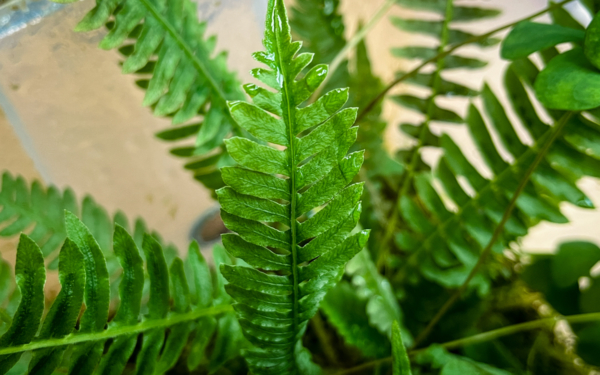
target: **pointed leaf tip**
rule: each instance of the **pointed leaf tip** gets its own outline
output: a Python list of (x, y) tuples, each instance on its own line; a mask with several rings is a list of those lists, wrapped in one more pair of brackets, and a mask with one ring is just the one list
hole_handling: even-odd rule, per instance
[(401, 330), (399, 326), (398, 321), (394, 321), (392, 327), (392, 349), (393, 375), (412, 375), (409, 358), (406, 349), (402, 340)]

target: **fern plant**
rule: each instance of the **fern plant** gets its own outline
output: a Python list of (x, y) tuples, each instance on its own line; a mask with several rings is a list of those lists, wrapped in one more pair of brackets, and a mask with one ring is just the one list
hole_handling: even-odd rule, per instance
[[(65, 225), (68, 237), (60, 249), (58, 271), (62, 288), (40, 324), (44, 311), (44, 285), (46, 278), (42, 251), (30, 237), (22, 233), (17, 251), (16, 270), (17, 285), (21, 300), (12, 319), (6, 319), (8, 324), (0, 340), (0, 373), (4, 374), (17, 363), (23, 352), (33, 351), (28, 367), (28, 374), (49, 374), (61, 367), (70, 374), (113, 374), (123, 372), (138, 343), (138, 336), (142, 336), (140, 349), (136, 351), (135, 374), (164, 373), (175, 366), (189, 340), (190, 344), (187, 365), (191, 371), (202, 364), (206, 349), (217, 327), (216, 317), (223, 316), (220, 320), (232, 319), (227, 294), (217, 282), (215, 289), (208, 266), (195, 242), (190, 245), (187, 261), (190, 270), (177, 256), (168, 267), (162, 248), (155, 238), (146, 234), (143, 239), (143, 259), (133, 238), (119, 224), (115, 226), (113, 249), (122, 269), (119, 283), (118, 308), (109, 315), (110, 305), (109, 275), (103, 252), (89, 230), (74, 214), (66, 212)], [(10, 291), (8, 269), (3, 262), (2, 273), (3, 293)], [(213, 358), (224, 355), (222, 346), (211, 353)], [(223, 334), (236, 336), (230, 329)], [(86, 310), (79, 316), (83, 304)], [(222, 256), (216, 257), (221, 261), (227, 261)], [(149, 294), (144, 293), (145, 284)]]
[[(456, 112), (439, 106), (438, 99), (444, 97), (456, 97), (471, 98), (478, 95), (478, 91), (457, 82), (444, 78), (444, 73), (458, 69), (479, 69), (485, 66), (487, 62), (454, 53), (439, 59), (433, 65), (430, 73), (419, 73), (408, 75), (405, 82), (412, 86), (429, 91), (426, 97), (404, 94), (391, 96), (392, 100), (403, 107), (421, 114), (423, 119), (420, 124), (402, 123), (399, 129), (413, 141), (413, 145), (398, 152), (397, 157), (405, 169), (399, 181), (394, 181), (391, 194), (396, 195), (396, 200), (389, 209), (389, 222), (381, 238), (385, 244), (377, 259), (378, 268), (383, 269), (389, 246), (393, 246), (396, 227), (405, 227), (410, 224), (399, 213), (402, 198), (415, 196), (415, 176), (421, 172), (429, 172), (432, 168), (423, 161), (422, 152), (427, 147), (440, 148), (440, 138), (431, 129), (432, 122), (447, 125), (455, 125), (465, 122)], [(427, 12), (442, 20), (437, 20), (395, 17), (391, 19), (393, 25), (402, 31), (426, 36), (437, 41), (437, 47), (413, 46), (399, 47), (392, 49), (392, 54), (397, 58), (426, 61), (443, 52), (448, 46), (467, 41), (474, 36), (453, 25), (457, 22), (463, 23), (477, 21), (498, 15), (499, 10), (458, 5), (451, 1), (420, 1), (404, 0), (397, 3), (404, 8)], [(488, 47), (498, 43), (499, 39), (487, 38), (479, 41), (479, 47)], [(396, 76), (404, 76), (407, 72), (398, 72)]]
[[(14, 177), (6, 171), (2, 176), (2, 182), (0, 186), (0, 222), (3, 226), (0, 232), (0, 237), (11, 237), (30, 229), (29, 234), (30, 238), (38, 244), (51, 269), (56, 269), (59, 256), (60, 246), (67, 236), (64, 218), (65, 210), (77, 215), (89, 229), (107, 258), (111, 270), (117, 266), (111, 250), (111, 243), (112, 228), (116, 223), (127, 229), (131, 226), (124, 212), (118, 211), (114, 214), (112, 220), (104, 208), (96, 203), (94, 199), (88, 195), (79, 203), (73, 191), (68, 188), (62, 192), (53, 186), (46, 188), (38, 181), (34, 181), (28, 186), (27, 182), (20, 176)], [(177, 253), (177, 249), (171, 244), (163, 244), (161, 237), (157, 232), (149, 230), (143, 219), (137, 218), (133, 225), (133, 237), (137, 245), (141, 247), (143, 239), (145, 233), (151, 233), (164, 247), (169, 261)]]
[[(213, 57), (214, 38), (205, 39), (191, 1), (100, 0), (78, 28), (89, 29), (106, 25), (109, 31), (101, 46), (115, 48), (126, 58), (122, 68), (139, 76), (138, 85), (147, 90), (145, 102), (160, 116), (171, 116), (177, 126), (159, 134), (160, 139), (178, 141), (195, 137), (195, 145), (175, 148), (173, 154), (193, 158), (186, 166), (220, 199), (222, 219), (230, 231), (213, 250), (215, 268), (212, 272), (194, 242), (185, 261), (161, 248), (160, 241), (139, 223), (131, 237), (122, 213), (112, 219), (88, 197), (79, 211), (71, 190), (46, 189), (6, 174), (0, 192), (0, 235), (13, 236), (24, 230), (17, 250), (16, 285), (7, 262), (0, 262), (0, 374), (103, 373), (314, 374), (318, 373), (469, 374), (587, 374), (597, 369), (599, 307), (597, 278), (598, 246), (580, 242), (563, 244), (555, 256), (534, 256), (532, 261), (516, 248), (529, 229), (542, 221), (566, 223), (561, 207), (566, 203), (593, 210), (592, 202), (577, 185), (582, 176), (600, 177), (600, 134), (597, 87), (600, 77), (600, 15), (586, 28), (561, 7), (573, 0), (550, 5), (537, 15), (551, 13), (552, 23), (522, 22), (475, 36), (462, 31), (459, 24), (496, 15), (498, 11), (469, 7), (451, 0), (397, 1), (403, 7), (422, 11), (423, 18), (391, 19), (402, 30), (434, 37), (437, 48), (411, 47), (393, 50), (397, 56), (423, 62), (387, 86), (373, 73), (365, 36), (394, 2), (390, 0), (347, 41), (338, 0), (312, 0), (296, 3), (289, 22), (283, 0), (269, 0), (263, 51), (253, 57), (267, 66), (251, 71), (264, 86), (249, 84), (243, 88), (254, 104), (246, 103), (221, 55)], [(448, 80), (446, 71), (456, 68), (477, 68), (486, 64), (454, 52), (464, 44), (494, 45), (496, 32), (511, 28), (500, 54), (511, 61), (505, 71), (502, 91)], [(400, 126), (417, 140), (414, 148), (390, 156), (384, 146), (386, 124), (380, 101), (398, 81), (428, 89), (425, 97), (391, 96), (393, 100), (422, 114), (422, 124)], [(490, 174), (482, 174), (460, 142), (430, 129), (438, 121), (465, 127)], [(62, 292), (44, 301), (45, 262), (49, 269), (57, 265)], [(442, 96), (457, 95), (471, 100), (464, 118), (438, 105)], [(424, 147), (436, 147), (442, 156), (430, 166), (421, 158)], [(578, 340), (564, 340), (556, 334), (556, 322), (569, 326)], [(597, 1), (581, 0), (592, 15), (599, 9)], [(305, 45), (292, 40), (292, 34), (308, 40)], [(533, 142), (524, 141), (520, 132), (527, 132)], [(331, 62), (335, 72), (318, 62)]]
[[(526, 90), (537, 75), (537, 68), (530, 60), (520, 61), (510, 66), (505, 73), (505, 84), (512, 107), (521, 121), (521, 124), (512, 124), (505, 109), (489, 86), (485, 85), (480, 94), (489, 122), (484, 119), (478, 106), (470, 105), (465, 119), (446, 113), (436, 107), (435, 97), (444, 94), (476, 96), (476, 91), (442, 79), (441, 74), (444, 68), (477, 67), (484, 65), (458, 56), (451, 55), (438, 61), (433, 75), (413, 75), (408, 82), (431, 86), (432, 94), (419, 108), (427, 108), (426, 103), (431, 103), (422, 126), (410, 134), (420, 136), (414, 148), (404, 153), (410, 157), (404, 160), (406, 171), (397, 194), (397, 205), (383, 238), (389, 238), (393, 232), (396, 245), (407, 257), (395, 278), (401, 281), (416, 267), (424, 277), (445, 287), (455, 288), (463, 283), (491, 238), (495, 228), (500, 222), (504, 211), (528, 165), (539, 151), (539, 146), (527, 147), (517, 135), (516, 129), (523, 127), (542, 145), (552, 130), (540, 119)], [(507, 222), (499, 242), (494, 246), (498, 252), (515, 239), (525, 235), (528, 229), (542, 220), (558, 223), (567, 222), (558, 207), (559, 202), (567, 201), (580, 207), (593, 208), (592, 203), (575, 184), (576, 179), (586, 175), (595, 176), (595, 160), (583, 152), (581, 143), (564, 141), (555, 145), (546, 159), (534, 173), (531, 182), (516, 202), (517, 208)], [(402, 29), (430, 34), (434, 31), (442, 31), (441, 52), (446, 44), (455, 44), (473, 37), (450, 27), (452, 14), (459, 20), (471, 20), (494, 15), (496, 11), (456, 6), (451, 2), (417, 3), (407, 1), (404, 6), (447, 14), (443, 22), (394, 19), (395, 24)], [(477, 148), (494, 176), (490, 179), (484, 178), (465, 156), (458, 145), (448, 135), (436, 136), (428, 128), (430, 120), (465, 122)], [(422, 162), (419, 151), (424, 145), (442, 148), (443, 155), (437, 164), (435, 178), (428, 172), (429, 166)], [(570, 121), (568, 131), (574, 133), (586, 131), (591, 124), (580, 117)], [(499, 135), (502, 144), (511, 155), (508, 163), (492, 140), (489, 128)], [(489, 287), (490, 278), (479, 274), (472, 283), (483, 294)], [(394, 50), (396, 55), (415, 57), (414, 46)], [(410, 96), (397, 96), (392, 99), (405, 104), (420, 101)], [(454, 213), (447, 208), (447, 197), (458, 208)], [(476, 195), (472, 195), (460, 184), (465, 180)], [(484, 45), (494, 44), (488, 39), (480, 38)], [(387, 253), (383, 253), (378, 263), (381, 267)], [(573, 168), (564, 168), (565, 163), (578, 164)], [(558, 120), (561, 113), (554, 113), (554, 121)], [(560, 157), (562, 168), (555, 162)], [(413, 129), (403, 124), (404, 129)]]
[(253, 54), (253, 58), (269, 67), (253, 69), (252, 75), (276, 92), (250, 84), (244, 87), (255, 103), (229, 102), (232, 117), (252, 135), (264, 141), (285, 147), (281, 150), (242, 138), (233, 138), (226, 141), (228, 152), (240, 166), (222, 169), (223, 177), (228, 186), (217, 191), (225, 225), (237, 234), (223, 235), (223, 244), (230, 254), (246, 261), (250, 266), (221, 267), (224, 276), (229, 282), (227, 290), (236, 302), (236, 311), (247, 338), (258, 349), (249, 351), (246, 356), (250, 368), (256, 374), (313, 373), (317, 372), (300, 342), (308, 321), (315, 313), (327, 289), (335, 284), (345, 263), (363, 248), (368, 237), (368, 230), (349, 235), (359, 219), (362, 184), (349, 184), (358, 172), (363, 160), (362, 151), (346, 155), (356, 136), (357, 128), (352, 126), (356, 116), (356, 108), (342, 109), (348, 97), (348, 90), (338, 89), (330, 91), (311, 105), (300, 107), (323, 81), (327, 73), (327, 66), (317, 64), (301, 78), (296, 78), (312, 60), (312, 54), (307, 53), (296, 55), (302, 43), (292, 41), (286, 10), (282, 0), (270, 0), (268, 8), (264, 44), (266, 51)]
[[(434, 64), (432, 73), (418, 73), (408, 78), (406, 82), (412, 85), (430, 90), (429, 95), (424, 98), (408, 94), (391, 96), (393, 101), (404, 107), (418, 112), (424, 116), (422, 124), (400, 124), (401, 131), (417, 141), (414, 146), (401, 152), (399, 156), (407, 167), (408, 171), (402, 186), (403, 194), (409, 191), (412, 175), (428, 168), (421, 158), (420, 153), (423, 147), (430, 146), (439, 147), (439, 140), (430, 127), (431, 122), (442, 122), (446, 124), (462, 123), (463, 119), (453, 111), (440, 107), (436, 102), (439, 97), (474, 97), (479, 92), (460, 83), (444, 78), (444, 73), (454, 69), (476, 69), (484, 67), (487, 62), (455, 53), (440, 59)], [(427, 60), (444, 51), (447, 46), (459, 43), (475, 36), (453, 25), (458, 22), (462, 24), (497, 16), (500, 12), (494, 9), (455, 5), (454, 1), (425, 1), (403, 0), (397, 2), (403, 8), (433, 13), (442, 19), (434, 21), (411, 18), (392, 17), (391, 21), (394, 26), (402, 31), (434, 38), (438, 44), (435, 48), (422, 46), (405, 46), (392, 49), (392, 53), (395, 57), (407, 59)], [(481, 47), (488, 47), (499, 43), (500, 39), (488, 38), (476, 42)], [(397, 72), (398, 77), (406, 72)]]
[(191, 139), (194, 143), (173, 148), (171, 154), (192, 159), (184, 166), (194, 173), (195, 178), (211, 189), (223, 186), (217, 168), (232, 164), (224, 150), (222, 141), (229, 133), (240, 134), (227, 109), (226, 101), (244, 99), (235, 75), (227, 70), (225, 53), (214, 54), (216, 41), (215, 37), (205, 38), (205, 24), (198, 21), (195, 3), (188, 0), (164, 1), (98, 0), (95, 6), (74, 29), (79, 32), (86, 32), (106, 26), (110, 30), (100, 43), (100, 49), (117, 49), (126, 58), (122, 63), (123, 73), (135, 73), (137, 85), (146, 90), (143, 105), (151, 107), (155, 116), (168, 116), (177, 127), (159, 132), (156, 137), (166, 141), (181, 141)]

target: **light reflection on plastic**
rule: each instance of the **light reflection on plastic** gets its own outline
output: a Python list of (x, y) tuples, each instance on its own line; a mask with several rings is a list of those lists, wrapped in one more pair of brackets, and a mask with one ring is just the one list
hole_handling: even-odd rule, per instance
[(51, 2), (46, 0), (37, 1), (27, 2), (25, 6), (17, 10), (12, 10), (17, 4), (17, 2), (11, 2), (4, 5), (4, 10), (8, 10), (9, 5), (11, 11), (2, 17), (2, 22), (0, 22), (0, 40), (15, 33), (25, 28), (29, 25), (33, 25), (41, 22), (42, 18), (63, 8), (66, 5)]

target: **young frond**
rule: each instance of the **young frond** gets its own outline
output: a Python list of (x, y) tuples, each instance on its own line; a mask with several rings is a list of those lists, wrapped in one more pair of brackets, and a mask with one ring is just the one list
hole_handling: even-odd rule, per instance
[(351, 234), (359, 219), (362, 183), (351, 184), (363, 161), (363, 152), (347, 153), (356, 138), (357, 128), (353, 126), (357, 110), (353, 108), (342, 109), (348, 98), (348, 89), (332, 90), (310, 105), (300, 107), (326, 78), (327, 66), (316, 65), (297, 80), (301, 72), (312, 61), (312, 54), (304, 53), (297, 55), (302, 43), (292, 41), (286, 10), (282, 0), (270, 0), (268, 8), (264, 45), (267, 51), (254, 54), (255, 59), (268, 67), (254, 69), (251, 73), (271, 90), (251, 84), (243, 86), (255, 103), (229, 102), (231, 114), (240, 126), (265, 144), (237, 137), (226, 140), (228, 152), (240, 166), (223, 169), (223, 179), (228, 186), (217, 191), (222, 210), (222, 217), (227, 227), (236, 234), (223, 235), (223, 244), (231, 255), (243, 259), (249, 266), (222, 266), (222, 273), (229, 282), (226, 289), (236, 302), (234, 306), (246, 338), (256, 347), (245, 354), (253, 374), (309, 374), (319, 372), (300, 342), (308, 321), (316, 312), (325, 292), (337, 282), (346, 263), (363, 248), (368, 238), (368, 230)]
[[(21, 298), (15, 313), (11, 314), (1, 307), (10, 290), (10, 276), (4, 263), (0, 263), (0, 298), (0, 316), (8, 318), (0, 326), (0, 332), (5, 331), (0, 338), (0, 374), (5, 374), (18, 362), (23, 352), (32, 351), (27, 374), (52, 374), (56, 369), (73, 374), (121, 374), (129, 362), (135, 362), (134, 374), (163, 374), (175, 365), (189, 342), (188, 368), (192, 370), (203, 364), (208, 364), (205, 351), (217, 327), (216, 317), (222, 316), (219, 321), (232, 319), (231, 305), (226, 304), (229, 298), (221, 288), (213, 288), (211, 273), (195, 242), (190, 245), (187, 265), (177, 256), (168, 267), (162, 248), (156, 239), (146, 234), (143, 239), (143, 258), (134, 240), (123, 227), (116, 224), (113, 239), (113, 250), (122, 270), (119, 280), (118, 298), (119, 304), (113, 317), (110, 310), (111, 297), (109, 281), (111, 277), (102, 251), (89, 230), (74, 214), (66, 212), (65, 225), (68, 236), (60, 251), (58, 266), (59, 278), (62, 288), (43, 319), (44, 305), (44, 286), (46, 275), (42, 251), (30, 237), (22, 233), (17, 251), (16, 270), (17, 291)], [(216, 349), (211, 353), (211, 358), (224, 355)], [(141, 334), (141, 348), (136, 349)], [(83, 305), (86, 309), (80, 316)], [(235, 336), (230, 330), (227, 335)]]

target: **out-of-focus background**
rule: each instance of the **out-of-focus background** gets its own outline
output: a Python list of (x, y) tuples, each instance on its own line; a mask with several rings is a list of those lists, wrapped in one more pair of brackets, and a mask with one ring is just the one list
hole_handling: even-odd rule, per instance
[[(88, 193), (112, 214), (119, 208), (130, 218), (143, 217), (150, 228), (158, 230), (167, 241), (185, 249), (192, 228), (202, 214), (216, 206), (208, 192), (182, 168), (182, 161), (168, 154), (168, 145), (154, 137), (154, 133), (170, 126), (170, 121), (154, 117), (148, 109), (141, 106), (144, 91), (135, 86), (133, 77), (121, 74), (118, 52), (99, 50), (97, 45), (105, 31), (77, 34), (71, 29), (94, 4), (93, 0), (85, 0), (70, 5), (41, 8), (42, 2), (32, 2), (30, 8), (44, 10), (28, 21), (27, 26), (0, 18), (0, 170), (62, 188), (70, 186), (80, 199)], [(209, 33), (218, 35), (217, 49), (229, 51), (229, 68), (237, 72), (242, 82), (250, 81), (249, 70), (256, 65), (249, 54), (260, 49), (267, 0), (197, 0), (199, 18), (208, 22)], [(558, 242), (570, 239), (600, 240), (600, 212), (567, 206), (563, 212), (573, 221), (568, 225), (552, 225), (544, 223), (534, 228), (522, 244), (523, 249), (530, 251), (552, 251)], [(412, 37), (395, 29), (386, 17), (368, 34), (367, 43), (375, 72), (386, 82), (392, 80), (395, 72), (403, 68), (401, 60), (391, 57), (389, 49), (413, 42)], [(535, 12), (547, 6), (547, 0), (470, 0), (459, 2), (503, 9), (500, 17), (470, 25), (470, 31), (480, 33)], [(341, 0), (348, 38), (354, 34), (360, 22), (368, 20), (385, 0)], [(475, 74), (455, 73), (476, 88), (484, 79), (498, 89), (504, 64), (499, 58), (497, 47), (485, 51), (489, 67)], [(387, 102), (384, 107), (385, 118), (389, 121), (386, 145), (391, 151), (408, 144), (395, 128), (412, 115), (396, 105)], [(579, 186), (600, 206), (600, 183), (594, 179), (583, 179)], [(0, 250), (3, 258), (14, 261), (17, 238), (0, 240)], [(459, 130), (437, 128), (433, 131), (447, 131), (463, 145), (469, 140)], [(406, 11), (394, 6), (387, 15), (406, 15)], [(481, 50), (465, 48), (473, 56), (481, 55)], [(478, 156), (474, 148), (470, 148), (469, 158), (476, 160)], [(489, 174), (482, 165), (482, 174)]]

